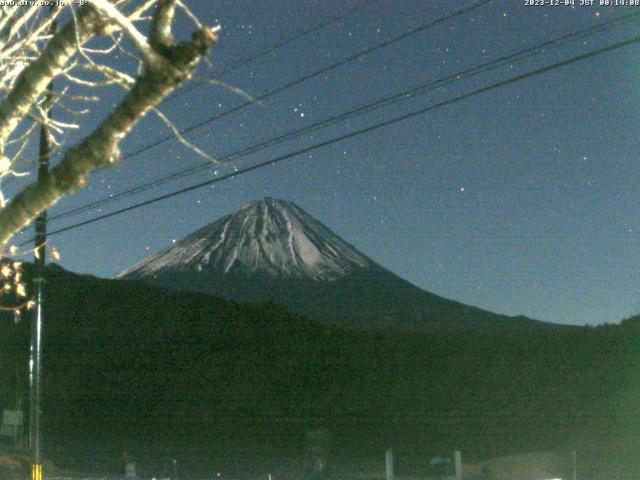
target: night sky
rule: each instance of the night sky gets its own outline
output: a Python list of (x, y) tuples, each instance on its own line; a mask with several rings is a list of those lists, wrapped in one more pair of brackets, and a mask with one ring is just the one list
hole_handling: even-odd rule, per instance
[[(61, 254), (64, 268), (109, 278), (132, 264), (252, 200), (270, 196), (293, 201), (379, 263), (425, 290), (491, 311), (569, 324), (616, 322), (640, 311), (640, 200), (640, 133), (639, 46), (635, 44), (524, 80), (248, 174), (50, 238)], [(379, 50), (191, 132), (186, 138), (210, 154), (218, 157), (431, 80), (435, 80), (565, 34), (640, 11), (639, 7), (559, 6), (525, 6), (525, 0), (498, 0)], [(334, 23), (219, 78), (254, 97), (472, 3), (468, 1), (377, 0)], [(302, 148), (639, 34), (640, 20), (541, 53), (526, 60), (420, 95), (235, 161), (88, 212), (49, 224), (52, 230)], [(220, 22), (223, 31), (202, 76), (211, 74), (303, 30), (360, 5), (361, 1), (187, 0), (199, 18), (210, 25)], [(92, 176), (87, 189), (58, 203), (52, 215), (204, 161), (201, 157), (172, 140)], [(165, 103), (161, 108), (181, 129), (245, 102), (244, 98), (230, 90), (204, 83)], [(169, 134), (165, 126), (151, 116), (143, 121), (122, 145), (125, 154)], [(114, 89), (84, 122), (89, 128), (107, 113), (119, 95)], [(183, 38), (192, 27), (182, 21), (178, 32)], [(31, 237), (28, 230), (16, 242)]]

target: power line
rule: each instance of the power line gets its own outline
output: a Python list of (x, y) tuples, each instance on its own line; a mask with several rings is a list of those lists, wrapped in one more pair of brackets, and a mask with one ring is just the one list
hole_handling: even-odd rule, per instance
[[(254, 54), (239, 60), (236, 62), (215, 72), (210, 75), (211, 79), (225, 75), (259, 59), (283, 47), (304, 36), (322, 29), (343, 19), (353, 13), (360, 11), (374, 3), (375, 0), (365, 0), (365, 1), (341, 14), (330, 17), (316, 25), (306, 29), (295, 32), (286, 38), (273, 44)], [(160, 104), (164, 104), (180, 96), (200, 88), (204, 84), (200, 83), (178, 91), (163, 100)]]
[[(271, 45), (249, 56), (242, 58), (237, 61), (210, 74), (209, 78), (214, 79), (236, 70), (265, 56), (276, 51), (300, 38), (322, 29), (345, 18), (350, 15), (372, 5), (377, 0), (364, 0), (363, 2), (351, 8), (340, 14), (328, 17), (319, 23), (308, 28), (296, 31), (280, 41), (275, 42)], [(199, 83), (175, 92), (161, 101), (159, 105), (162, 105), (173, 100), (178, 97), (191, 92), (204, 85)], [(68, 16), (61, 21), (67, 22), (73, 16)]]
[(270, 166), (354, 137), (361, 135), (425, 114), (429, 112), (512, 84), (586, 59), (614, 51), (629, 45), (640, 43), (640, 35), (623, 41), (543, 67), (530, 71), (453, 98), (390, 119), (356, 131), (297, 150), (245, 168), (221, 177), (198, 183), (185, 188), (144, 201), (100, 216), (81, 222), (50, 232), (49, 236), (59, 234), (161, 201), (179, 195), (263, 168)]
[[(369, 54), (402, 40), (408, 37), (422, 32), (432, 27), (467, 13), (493, 1), (494, 0), (480, 0), (437, 19), (404, 32), (397, 36), (380, 43), (374, 46), (366, 48), (344, 59), (322, 68), (267, 92), (250, 101), (247, 101), (231, 109), (214, 115), (204, 120), (183, 129), (179, 130), (180, 135), (184, 135), (226, 116), (236, 112), (248, 106), (266, 99), (296, 86), (314, 78), (336, 69), (343, 65), (350, 63)], [(137, 149), (123, 156), (122, 160), (126, 160), (175, 138), (176, 134), (171, 134)]]
[[(601, 32), (612, 27), (630, 23), (640, 18), (640, 12), (617, 18), (601, 24), (563, 35), (534, 46), (503, 56), (491, 61), (447, 76), (439, 79), (427, 82), (395, 94), (383, 98), (360, 107), (323, 120), (302, 128), (288, 132), (257, 144), (225, 155), (217, 160), (221, 163), (225, 163), (275, 145), (363, 114), (433, 90), (442, 86), (487, 72), (509, 63), (515, 63), (531, 57), (550, 48), (556, 48), (568, 42)], [(166, 176), (133, 187), (129, 189), (93, 202), (64, 211), (49, 218), (55, 220), (76, 215), (85, 211), (126, 198), (173, 181), (211, 168), (218, 165), (207, 161), (196, 165), (183, 169)]]

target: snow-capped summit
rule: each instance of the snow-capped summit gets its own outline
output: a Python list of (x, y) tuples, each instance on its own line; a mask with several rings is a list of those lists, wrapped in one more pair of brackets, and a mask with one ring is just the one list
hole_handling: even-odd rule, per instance
[(247, 204), (235, 213), (224, 217), (194, 232), (176, 244), (148, 258), (119, 274), (119, 278), (143, 278), (171, 272), (210, 272), (217, 275), (263, 275), (280, 278), (298, 278), (319, 281), (329, 281), (337, 279), (356, 270), (373, 266), (371, 260), (292, 202), (267, 197), (261, 200)]
[(505, 317), (447, 299), (418, 288), (370, 259), (300, 208), (289, 201), (266, 198), (251, 203), (187, 236), (181, 241), (122, 272), (117, 277), (126, 280), (136, 280), (173, 290), (210, 294), (235, 301), (274, 302), (317, 321), (355, 328), (387, 328), (407, 330), (452, 331), (471, 328), (493, 329), (536, 328), (540, 323), (530, 319)]

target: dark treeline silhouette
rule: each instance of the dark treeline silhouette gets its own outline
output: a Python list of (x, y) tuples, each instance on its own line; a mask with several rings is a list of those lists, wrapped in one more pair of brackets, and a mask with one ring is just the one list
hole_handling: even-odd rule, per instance
[[(482, 333), (471, 330), (449, 334), (372, 331), (359, 332), (318, 324), (274, 304), (241, 304), (193, 293), (173, 293), (144, 284), (75, 275), (54, 266), (48, 269), (44, 345), (44, 431), (47, 454), (64, 462), (97, 468), (118, 467), (118, 455), (126, 449), (142, 458), (161, 457), (175, 452), (198, 461), (204, 470), (216, 458), (232, 469), (257, 474), (269, 457), (305, 455), (305, 435), (317, 428), (329, 431), (335, 458), (379, 457), (388, 445), (417, 462), (458, 447), (469, 461), (520, 452), (544, 450), (580, 452), (582, 475), (593, 477), (603, 472), (617, 472), (622, 478), (640, 473), (639, 433), (640, 421), (640, 316), (615, 325)], [(0, 321), (0, 407), (12, 407), (18, 389), (27, 390), (28, 319), (16, 324), (10, 315)], [(20, 366), (21, 382), (16, 383), (16, 366)]]

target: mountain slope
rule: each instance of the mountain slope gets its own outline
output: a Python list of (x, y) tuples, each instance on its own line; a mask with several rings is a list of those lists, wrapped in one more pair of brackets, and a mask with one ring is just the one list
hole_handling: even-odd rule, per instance
[(202, 228), (176, 244), (148, 258), (119, 274), (118, 278), (156, 284), (175, 290), (186, 290), (212, 294), (229, 299), (245, 301), (274, 301), (285, 305), (293, 311), (323, 322), (358, 328), (386, 328), (449, 331), (472, 328), (488, 330), (497, 329), (531, 329), (551, 325), (521, 317), (514, 318), (495, 314), (456, 302), (419, 289), (376, 263), (293, 203), (269, 198), (252, 203)]
[(226, 275), (263, 275), (279, 278), (311, 279), (317, 281), (329, 281), (343, 276), (355, 270), (372, 266), (373, 262), (293, 203), (269, 198), (248, 204), (232, 215), (228, 215), (200, 229), (173, 246), (143, 261), (120, 274), (122, 278), (143, 278), (169, 271), (183, 272), (187, 271), (216, 273)]
[[(571, 438), (594, 442), (582, 448), (584, 476), (587, 448), (620, 454), (607, 443), (618, 437), (619, 445), (637, 437), (637, 406), (640, 322), (590, 329), (577, 327), (555, 331), (542, 329), (517, 336), (500, 332), (451, 335), (394, 332), (361, 332), (320, 325), (273, 305), (239, 304), (200, 294), (172, 292), (144, 284), (81, 276), (53, 267), (46, 274), (44, 342), (44, 429), (48, 444), (62, 449), (61, 457), (86, 455), (87, 463), (117, 458), (125, 449), (157, 465), (179, 452), (194, 465), (207, 465), (226, 457), (247, 468), (262, 454), (272, 455), (276, 466), (283, 452), (299, 455), (304, 448), (305, 431), (323, 426), (330, 430), (337, 450), (348, 460), (361, 453), (377, 458), (390, 441), (400, 454), (412, 451), (425, 460), (456, 447), (480, 457), (566, 446)], [(10, 314), (0, 314), (0, 408), (10, 408), (15, 400), (15, 365), (22, 365), (23, 392), (26, 392), (29, 321), (15, 324)], [(255, 479), (265, 467), (245, 476)], [(618, 455), (626, 465), (631, 455)]]

